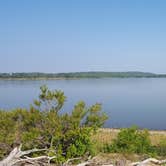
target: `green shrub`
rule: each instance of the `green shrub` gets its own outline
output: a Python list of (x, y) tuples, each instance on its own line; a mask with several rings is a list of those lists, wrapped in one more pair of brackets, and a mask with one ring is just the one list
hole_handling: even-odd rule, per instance
[(162, 139), (164, 140), (161, 140), (159, 144), (156, 146), (154, 148), (157, 154), (157, 155), (162, 156), (166, 156), (166, 140)]
[(148, 131), (146, 130), (138, 130), (138, 128), (136, 127), (133, 127), (129, 128), (121, 129), (121, 130), (118, 134), (117, 138), (115, 139), (111, 145), (105, 145), (104, 150), (106, 152), (116, 152), (121, 153), (125, 152), (130, 153), (139, 153), (137, 154), (149, 153), (149, 152), (151, 148), (151, 144)]

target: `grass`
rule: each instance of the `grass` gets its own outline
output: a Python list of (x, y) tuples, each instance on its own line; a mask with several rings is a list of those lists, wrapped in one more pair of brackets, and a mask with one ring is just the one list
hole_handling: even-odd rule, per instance
[[(149, 156), (148, 154), (141, 154), (125, 153), (104, 153), (100, 152), (95, 158), (96, 161), (99, 162), (104, 163), (115, 164), (117, 160), (118, 161), (125, 161), (125, 165), (129, 165), (129, 163), (134, 162), (141, 161), (146, 159), (150, 157)], [(102, 150), (104, 145), (112, 143), (114, 139), (116, 139), (118, 134), (120, 131), (120, 129), (115, 129), (103, 128), (105, 129), (100, 129), (96, 134), (92, 136), (92, 138), (96, 143), (98, 151), (100, 151)], [(150, 130), (149, 132), (152, 145), (156, 146), (160, 144), (162, 142), (160, 141), (166, 140), (166, 131), (154, 131)], [(157, 156), (154, 158), (156, 158), (160, 160), (166, 158), (163, 156)], [(149, 164), (149, 166), (156, 166), (153, 164)]]
[[(92, 136), (92, 138), (96, 143), (97, 141), (97, 149), (101, 149), (104, 145), (104, 144), (108, 144), (112, 143), (113, 139), (115, 139), (120, 131), (120, 129), (116, 129), (102, 128), (104, 129), (100, 129), (96, 134)], [(150, 138), (152, 145), (158, 145), (162, 140), (166, 140), (166, 131), (155, 131), (151, 130), (149, 131), (150, 135)]]

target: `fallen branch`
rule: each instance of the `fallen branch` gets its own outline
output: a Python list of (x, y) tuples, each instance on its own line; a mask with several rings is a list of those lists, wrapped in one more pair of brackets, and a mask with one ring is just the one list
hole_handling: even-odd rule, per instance
[[(4, 160), (0, 161), (0, 166), (19, 166), (28, 164), (30, 166), (44, 166), (49, 165), (50, 161), (55, 158), (57, 157), (55, 156), (51, 157), (47, 156), (41, 156), (32, 158), (27, 156), (29, 154), (36, 152), (46, 151), (49, 149), (33, 149), (25, 151), (21, 151), (21, 146), (22, 148), (21, 144), (20, 146), (13, 149), (8, 156)], [(158, 160), (154, 158), (148, 158), (148, 159), (138, 162), (132, 163), (128, 166), (143, 166), (148, 164), (151, 163), (158, 165), (166, 164), (166, 159), (164, 160)], [(94, 164), (95, 163), (93, 159), (87, 158), (89, 159), (85, 162), (79, 164), (76, 166), (85, 166), (90, 164)], [(82, 158), (72, 158), (74, 159), (69, 159), (62, 165), (64, 166), (68, 166), (70, 162), (75, 160), (79, 160)], [(112, 164), (104, 165), (104, 164), (101, 166), (113, 166)], [(117, 165), (116, 163), (115, 165)]]
[(76, 158), (69, 159), (62, 165), (64, 166), (68, 166), (70, 162), (76, 160), (80, 160), (82, 158), (80, 157)]
[(151, 163), (159, 165), (165, 164), (166, 163), (166, 159), (164, 160), (158, 160), (154, 158), (149, 158), (145, 160), (140, 162), (131, 163), (131, 165), (129, 166), (142, 166), (148, 164), (146, 163)]
[(21, 146), (22, 148), (21, 144), (20, 146), (13, 149), (13, 151), (11, 151), (7, 158), (3, 159), (5, 160), (0, 161), (0, 166), (18, 166), (22, 164), (28, 164), (26, 163), (37, 166), (40, 165), (40, 166), (43, 165), (47, 165), (45, 164), (43, 163), (49, 163), (53, 158), (54, 160), (55, 156), (51, 157), (47, 156), (41, 156), (33, 158), (26, 156), (26, 155), (36, 152), (47, 151), (47, 149), (36, 149), (36, 148), (31, 150), (23, 151), (21, 151)]
[[(156, 164), (157, 165), (161, 165), (166, 163), (166, 159), (164, 160), (158, 160), (154, 158), (149, 158), (143, 161), (132, 163), (127, 166), (145, 166), (149, 164), (150, 163)], [(79, 164), (76, 166), (84, 166), (92, 164), (94, 165), (99, 163), (95, 163), (93, 160), (89, 160), (87, 161)], [(99, 164), (102, 166), (123, 166), (127, 165), (123, 162), (124, 163), (120, 162), (119, 162), (115, 163), (115, 164), (116, 165), (112, 164), (107, 163), (109, 164)]]
[(91, 163), (90, 161), (86, 161), (88, 162), (81, 163), (76, 166), (85, 166)]

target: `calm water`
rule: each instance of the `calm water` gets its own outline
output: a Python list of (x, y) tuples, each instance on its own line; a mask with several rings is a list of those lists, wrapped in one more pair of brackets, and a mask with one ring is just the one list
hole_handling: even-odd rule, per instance
[(166, 129), (166, 78), (133, 78), (127, 79), (114, 78), (110, 79), (92, 79), (70, 80), (64, 80), (30, 81), (0, 81), (0, 109), (8, 109), (20, 107), (24, 107), (28, 108), (29, 106), (38, 95), (39, 93), (39, 87), (45, 83), (50, 89), (60, 89), (64, 91), (67, 98), (65, 105), (62, 111), (71, 111), (71, 110), (76, 102), (82, 100), (86, 102), (88, 106), (97, 102), (101, 103), (104, 111), (108, 114), (109, 118), (104, 127), (113, 127), (117, 128), (122, 127), (126, 127), (130, 126), (134, 124), (142, 128), (157, 129)]

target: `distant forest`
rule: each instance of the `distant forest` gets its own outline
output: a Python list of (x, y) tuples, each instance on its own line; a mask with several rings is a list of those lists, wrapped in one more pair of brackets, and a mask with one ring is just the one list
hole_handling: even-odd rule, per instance
[(0, 73), (0, 79), (43, 79), (47, 78), (50, 79), (63, 79), (82, 78), (110, 78), (112, 77), (116, 78), (121, 78), (138, 77), (151, 77), (149, 78), (158, 77), (166, 77), (166, 74), (156, 74), (152, 73), (138, 72), (81, 72), (63, 73), (46, 73), (33, 72), (29, 73)]
[(72, 79), (77, 78), (75, 79), (84, 78), (117, 78), (128, 78), (133, 77), (137, 78), (146, 77), (152, 78), (159, 77), (166, 77), (166, 74), (158, 74), (142, 72), (135, 72), (131, 71), (133, 72), (79, 72), (61, 73), (42, 73), (38, 72), (22, 73), (0, 73), (0, 79)]

